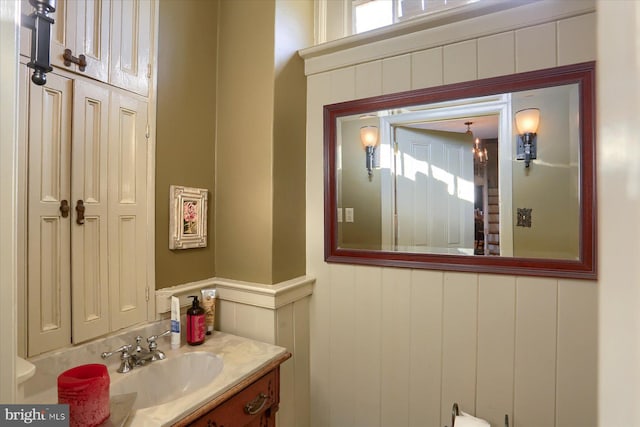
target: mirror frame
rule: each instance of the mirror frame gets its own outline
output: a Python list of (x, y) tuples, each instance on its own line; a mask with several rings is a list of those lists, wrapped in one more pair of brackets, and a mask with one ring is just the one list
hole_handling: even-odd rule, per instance
[[(577, 64), (415, 90), (325, 105), (323, 110), (324, 130), (324, 184), (325, 262), (454, 271), (566, 278), (596, 279), (596, 217), (595, 130), (595, 61)], [(461, 99), (578, 83), (580, 98), (580, 230), (579, 260), (435, 254), (348, 249), (338, 248), (336, 151), (337, 147), (336, 120), (344, 116), (362, 114), (383, 110)]]

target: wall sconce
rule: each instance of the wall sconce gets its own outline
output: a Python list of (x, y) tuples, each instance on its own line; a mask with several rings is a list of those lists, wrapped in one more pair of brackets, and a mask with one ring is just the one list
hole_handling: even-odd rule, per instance
[(37, 85), (42, 85), (46, 84), (46, 73), (52, 71), (50, 64), (50, 47), (51, 27), (55, 21), (47, 15), (56, 11), (56, 0), (29, 0), (29, 3), (36, 9), (31, 15), (25, 16), (23, 14), (21, 25), (31, 30), (32, 35), (31, 40), (31, 48), (30, 61), (27, 66), (34, 69), (31, 80)]
[(518, 111), (515, 115), (516, 124), (520, 137), (518, 143), (516, 160), (524, 160), (525, 165), (528, 169), (531, 160), (537, 158), (537, 154), (536, 133), (539, 125), (540, 111), (538, 108), (531, 108)]
[(366, 152), (366, 168), (368, 172), (369, 180), (370, 182), (372, 178), (372, 170), (374, 167), (374, 157), (375, 149), (378, 143), (378, 139), (379, 131), (377, 126), (368, 125), (360, 128), (360, 138), (364, 148)]

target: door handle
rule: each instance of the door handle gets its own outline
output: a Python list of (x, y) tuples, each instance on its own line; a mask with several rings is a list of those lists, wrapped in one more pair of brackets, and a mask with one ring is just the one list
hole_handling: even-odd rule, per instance
[(69, 215), (70, 208), (67, 200), (61, 200), (59, 209), (63, 218), (67, 218)]
[(77, 216), (76, 223), (79, 225), (83, 225), (85, 220), (85, 207), (83, 201), (84, 200), (78, 200), (77, 203), (76, 208)]

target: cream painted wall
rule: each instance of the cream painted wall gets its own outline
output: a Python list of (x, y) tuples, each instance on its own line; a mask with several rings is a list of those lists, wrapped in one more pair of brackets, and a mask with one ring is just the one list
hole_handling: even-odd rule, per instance
[(0, 177), (0, 203), (3, 207), (0, 217), (0, 309), (0, 343), (0, 403), (12, 403), (16, 396), (16, 386), (15, 373), (17, 349), (17, 223), (17, 162), (18, 140), (18, 38), (19, 8), (17, 3), (10, 0), (0, 0), (0, 80), (2, 87), (0, 94)]
[(599, 245), (599, 302), (599, 389), (598, 420), (600, 426), (640, 426), (640, 313), (640, 222), (640, 148), (637, 137), (638, 117), (640, 113), (640, 51), (637, 44), (640, 39), (640, 3), (602, 0), (597, 2), (598, 65), (597, 84), (598, 142), (597, 146)]
[(584, 13), (585, 2), (539, 2), (504, 12), (403, 37), (307, 58), (308, 87), (307, 150), (307, 271), (317, 279), (311, 306), (311, 426), (441, 426), (449, 423), (452, 402), (458, 402), (463, 410), (489, 420), (494, 426), (502, 425), (506, 413), (514, 426), (596, 426), (597, 412), (597, 326), (598, 282), (326, 264), (323, 259), (323, 164), (314, 160), (322, 157), (322, 106), (326, 104), (399, 91), (586, 61), (595, 59), (595, 13)]
[[(217, 1), (204, 14), (201, 0), (159, 1), (158, 79), (157, 106), (156, 183), (155, 195), (156, 233), (156, 289), (208, 278), (215, 276), (214, 256), (215, 240), (214, 208), (215, 192), (214, 168), (215, 162), (214, 150), (215, 144), (216, 120), (217, 31), (211, 31), (217, 24)], [(169, 185), (181, 185), (190, 187), (205, 188), (209, 189), (208, 224), (208, 244), (206, 248), (173, 251), (168, 249), (169, 231)], [(192, 60), (197, 57), (197, 63)]]

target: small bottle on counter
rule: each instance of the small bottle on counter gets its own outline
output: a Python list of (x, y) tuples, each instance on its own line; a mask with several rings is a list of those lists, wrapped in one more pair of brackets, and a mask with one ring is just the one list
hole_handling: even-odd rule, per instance
[(186, 316), (186, 321), (187, 325), (186, 329), (187, 343), (193, 346), (202, 344), (205, 339), (206, 326), (205, 319), (205, 310), (200, 307), (199, 301), (197, 296), (189, 296), (189, 298), (193, 298), (192, 305), (187, 311)]

